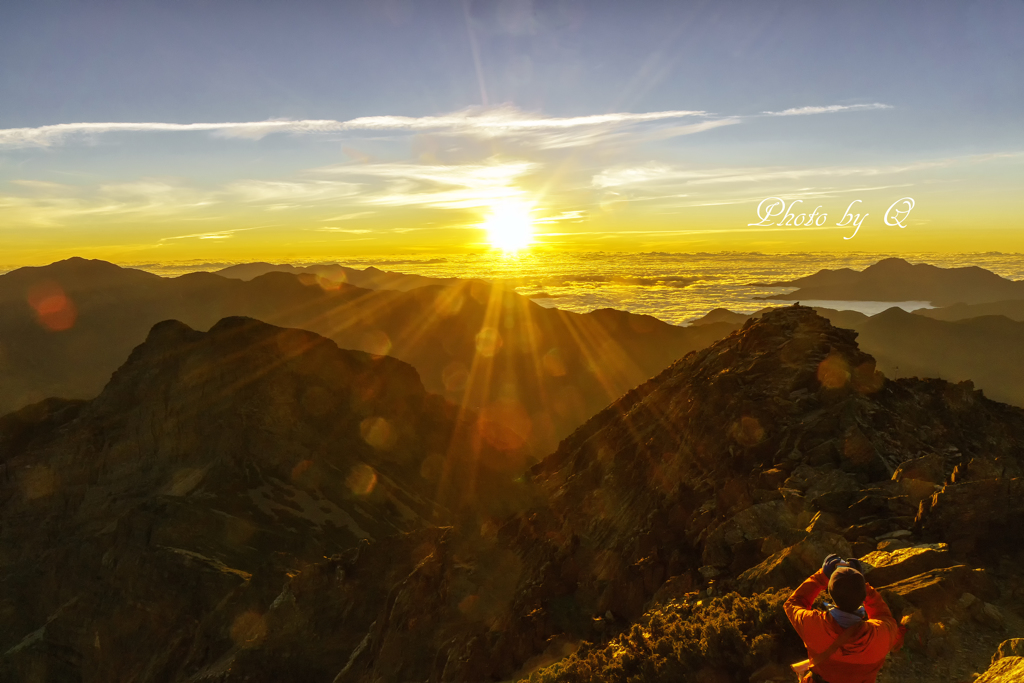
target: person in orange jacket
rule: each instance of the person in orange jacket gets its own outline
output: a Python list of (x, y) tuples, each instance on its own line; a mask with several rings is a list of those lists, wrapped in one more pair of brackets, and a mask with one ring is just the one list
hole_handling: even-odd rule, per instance
[[(866, 582), (858, 560), (845, 560), (834, 554), (826, 558), (821, 569), (809, 577), (793, 592), (784, 605), (787, 616), (806, 646), (811, 666), (803, 680), (819, 683), (874, 683), (888, 653), (898, 648), (902, 640), (902, 632), (880, 594)], [(812, 609), (813, 602), (822, 591), (827, 589), (835, 606), (827, 611)]]

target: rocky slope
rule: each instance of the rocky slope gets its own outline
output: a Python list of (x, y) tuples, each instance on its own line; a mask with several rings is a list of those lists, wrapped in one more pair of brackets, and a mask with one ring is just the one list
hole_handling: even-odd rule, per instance
[[(514, 502), (516, 471), (480, 438), (476, 417), (425, 391), (414, 369), (395, 359), (339, 349), (334, 343), (307, 331), (279, 328), (246, 318), (227, 318), (203, 334), (173, 320), (157, 324), (96, 399), (88, 402), (49, 400), (0, 419), (0, 672), (2, 680), (175, 680), (191, 651), (208, 652), (216, 645), (196, 638), (235, 596), (270, 588), (276, 596), (289, 571), (365, 542), (448, 523)], [(244, 643), (263, 627), (243, 609), (222, 634), (230, 643)]]
[[(879, 370), (890, 377), (937, 377), (955, 382), (970, 380), (991, 399), (1024, 407), (1024, 358), (1019, 351), (1024, 343), (1024, 322), (999, 315), (987, 315), (965, 319), (947, 320), (923, 310), (909, 313), (896, 306), (870, 317), (859, 312), (815, 307), (815, 311), (836, 326), (857, 331), (860, 348), (875, 358)], [(767, 308), (748, 316), (719, 309), (692, 323), (700, 326), (706, 320), (731, 321), (737, 328), (746, 319), (759, 317), (771, 309)]]
[[(785, 594), (833, 552), (866, 557), (897, 615), (913, 621), (914, 652), (944, 651), (957, 631), (949, 615), (991, 633), (944, 671), (977, 671), (987, 663), (1001, 628), (1016, 627), (1022, 597), (1017, 540), (1024, 513), (1018, 492), (1024, 412), (986, 399), (969, 385), (932, 380), (887, 380), (875, 371), (873, 360), (856, 347), (854, 332), (835, 328), (808, 308), (774, 310), (711, 348), (689, 355), (592, 418), (528, 475), (542, 502), (500, 521), (486, 521), (477, 528), (427, 529), (369, 544), (298, 572), (279, 592), (251, 593), (242, 602), (267, 625), (247, 647), (228, 648), (232, 607), (210, 629), (220, 645), (190, 661), (195, 680), (277, 681), (300, 661), (310, 680), (357, 681), (612, 680), (787, 681), (786, 663), (799, 658), (799, 646), (780, 611)], [(935, 680), (936, 668), (915, 675), (911, 666), (909, 679)]]
[(503, 427), (491, 433), (491, 442), (521, 456), (543, 457), (579, 424), (629, 389), (667, 367), (675, 358), (728, 334), (729, 326), (713, 325), (688, 330), (649, 317), (608, 310), (582, 315), (541, 307), (507, 289), (476, 281), (461, 281), (453, 287), (425, 286), (411, 291), (370, 290), (302, 274), (270, 272), (247, 282), (203, 272), (168, 279), (98, 261), (72, 259), (40, 268), (25, 268), (0, 276), (0, 414), (52, 396), (85, 400), (96, 395), (135, 345), (141, 343), (154, 323), (174, 318), (203, 331), (225, 316), (248, 316), (276, 325), (310, 330), (336, 341), (340, 346), (398, 358), (415, 366), (427, 388), (466, 408), (482, 410)]
[[(7, 671), (60, 670), (81, 672), (84, 680), (100, 680), (125, 646), (125, 633), (98, 632), (93, 623), (149, 628), (167, 648), (138, 653), (131, 670), (139, 681), (491, 681), (680, 680), (707, 682), (789, 680), (785, 665), (799, 657), (799, 646), (780, 611), (788, 589), (818, 567), (828, 552), (860, 556), (876, 567), (869, 577), (912, 628), (906, 658), (886, 667), (906, 680), (956, 680), (985, 668), (1000, 639), (1020, 628), (1024, 586), (1019, 528), (1024, 524), (1021, 470), (1024, 411), (988, 400), (967, 383), (881, 377), (850, 331), (836, 328), (810, 309), (798, 306), (771, 311), (706, 349), (687, 355), (586, 422), (524, 478), (525, 509), (502, 516), (499, 511), (447, 527), (421, 524), (281, 571), (215, 554), (214, 545), (160, 544), (142, 521), (115, 525), (115, 537), (133, 539), (135, 553), (167, 553), (185, 566), (153, 562), (171, 581), (144, 593), (126, 559), (108, 569), (98, 548), (80, 564), (101, 577), (114, 570), (135, 596), (125, 618), (111, 619), (123, 601), (78, 598), (72, 580), (19, 628), (3, 659)], [(39, 454), (43, 419), (29, 415), (21, 417), (13, 440)], [(79, 416), (59, 429), (74, 433), (93, 407), (59, 404), (52, 409)], [(50, 478), (19, 473), (20, 496), (18, 506)], [(61, 584), (46, 572), (34, 590)], [(65, 519), (63, 503), (47, 514)], [(187, 633), (167, 625), (193, 623)]]

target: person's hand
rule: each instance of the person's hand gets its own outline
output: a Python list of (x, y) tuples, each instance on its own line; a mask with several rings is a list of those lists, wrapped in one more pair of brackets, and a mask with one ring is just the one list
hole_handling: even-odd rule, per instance
[(858, 559), (852, 558), (847, 560), (846, 559), (846, 564), (857, 571), (863, 575), (865, 574), (865, 569), (862, 563)]
[(831, 554), (825, 558), (822, 566), (822, 570), (828, 579), (830, 578), (835, 570), (844, 560), (837, 554)]

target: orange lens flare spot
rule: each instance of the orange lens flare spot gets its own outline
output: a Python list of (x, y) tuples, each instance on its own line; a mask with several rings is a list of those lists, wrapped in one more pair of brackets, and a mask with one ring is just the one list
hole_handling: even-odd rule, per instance
[(384, 418), (380, 417), (371, 417), (363, 420), (360, 425), (360, 433), (364, 441), (375, 449), (387, 451), (393, 448), (397, 440), (397, 432), (390, 422)]
[(819, 365), (817, 371), (817, 377), (819, 381), (825, 388), (836, 389), (843, 387), (849, 382), (851, 375), (849, 365), (845, 359), (838, 355), (832, 354), (825, 358)]
[(267, 634), (266, 621), (262, 615), (254, 611), (247, 611), (235, 618), (230, 630), (231, 638), (237, 646), (244, 648), (251, 648), (260, 644)]
[(503, 341), (499, 332), (495, 328), (487, 326), (481, 329), (475, 337), (476, 349), (479, 355), (490, 358), (496, 355), (503, 345)]
[(437, 480), (441, 475), (444, 468), (444, 459), (441, 455), (435, 454), (431, 454), (422, 461), (420, 468), (420, 475), (425, 479), (432, 481)]
[(376, 487), (378, 480), (376, 473), (370, 466), (363, 464), (357, 464), (349, 473), (346, 479), (346, 484), (351, 491), (356, 495), (365, 496), (370, 494)]
[(388, 335), (382, 331), (378, 330), (373, 330), (363, 335), (362, 342), (362, 348), (373, 355), (382, 356), (388, 355), (392, 348), (392, 343)]
[(509, 451), (521, 448), (526, 444), (532, 433), (532, 421), (522, 405), (517, 401), (504, 399), (494, 402), (481, 410), (479, 418), (479, 427), (481, 435), (490, 445), (499, 450)]
[(552, 348), (543, 356), (542, 363), (545, 370), (548, 374), (554, 377), (560, 377), (566, 375), (567, 371), (561, 352), (558, 348)]
[(22, 487), (26, 500), (34, 500), (52, 495), (56, 491), (57, 485), (57, 480), (55, 472), (50, 468), (46, 466), (36, 466), (29, 469), (23, 474)]
[(455, 288), (448, 288), (440, 291), (437, 295), (434, 301), (434, 311), (440, 318), (448, 318), (457, 315), (461, 310), (465, 302), (465, 296), (462, 292)]
[(293, 468), (290, 475), (292, 482), (297, 482), (302, 476), (313, 464), (312, 460), (306, 459), (297, 463)]
[(473, 612), (479, 600), (479, 595), (469, 595), (462, 599), (458, 606), (459, 611), (464, 615), (468, 615)]
[(447, 392), (458, 392), (464, 389), (469, 379), (469, 371), (463, 363), (455, 361), (446, 366), (442, 372), (442, 381)]
[(77, 318), (77, 311), (71, 299), (67, 297), (63, 290), (56, 282), (46, 282), (35, 286), (28, 292), (28, 303), (34, 310), (40, 325), (51, 331), (64, 331), (73, 327)]
[(763, 439), (765, 432), (758, 419), (748, 416), (744, 416), (739, 421), (734, 423), (730, 430), (731, 436), (742, 446), (749, 447), (757, 444)]

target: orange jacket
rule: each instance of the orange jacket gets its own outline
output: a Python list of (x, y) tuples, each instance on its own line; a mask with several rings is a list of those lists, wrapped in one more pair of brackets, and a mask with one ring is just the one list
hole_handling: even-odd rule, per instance
[[(812, 669), (829, 683), (874, 683), (887, 655), (900, 636), (899, 628), (882, 598), (874, 588), (867, 584), (864, 607), (868, 618), (861, 631), (847, 642), (826, 662)], [(828, 579), (821, 569), (800, 584), (783, 606), (786, 614), (806, 646), (809, 660), (827, 650), (843, 630), (830, 614), (811, 608), (817, 596), (828, 587)]]

